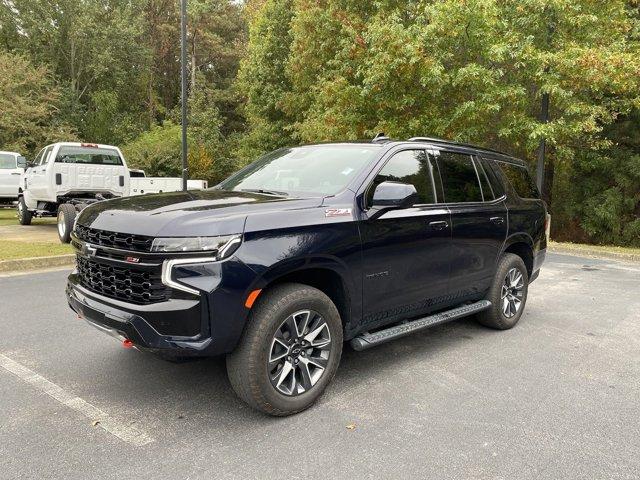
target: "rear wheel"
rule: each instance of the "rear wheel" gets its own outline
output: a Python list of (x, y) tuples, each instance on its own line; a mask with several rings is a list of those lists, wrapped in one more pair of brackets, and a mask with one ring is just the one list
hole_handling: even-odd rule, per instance
[(18, 202), (17, 209), (17, 214), (20, 225), (31, 225), (32, 216), (31, 212), (27, 208), (26, 203), (24, 197), (20, 197)]
[(58, 207), (57, 224), (58, 233), (61, 243), (70, 243), (70, 237), (73, 227), (76, 215), (76, 211), (74, 206), (70, 204), (63, 204)]
[(502, 330), (512, 328), (519, 320), (523, 313), (527, 298), (529, 281), (527, 269), (521, 257), (507, 252), (501, 259), (487, 298), (493, 304), (490, 308), (478, 314), (478, 321), (488, 327)]
[(254, 408), (272, 415), (279, 416), (294, 414), (311, 406), (323, 392), (333, 377), (338, 366), (342, 350), (342, 323), (338, 312), (332, 301), (320, 290), (302, 284), (284, 284), (275, 287), (264, 294), (251, 313), (248, 325), (236, 350), (227, 357), (227, 370), (231, 384), (238, 396)]

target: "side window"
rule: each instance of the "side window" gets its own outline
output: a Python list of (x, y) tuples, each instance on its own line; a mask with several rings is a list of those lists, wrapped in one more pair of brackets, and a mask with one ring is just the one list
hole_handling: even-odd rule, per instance
[(527, 169), (523, 166), (502, 162), (498, 162), (501, 169), (517, 193), (521, 198), (536, 199), (540, 197), (538, 190)]
[(504, 185), (497, 172), (496, 171), (498, 168), (494, 161), (484, 158), (482, 158), (480, 163), (482, 164), (485, 173), (491, 185), (493, 191), (496, 198), (502, 197), (505, 193)]
[(44, 153), (40, 161), (40, 165), (46, 165), (48, 162), (49, 157), (51, 152), (53, 148), (53, 146), (49, 146), (51, 147), (47, 147), (44, 151)]
[(470, 155), (441, 151), (438, 157), (438, 164), (442, 180), (445, 202), (450, 203), (477, 202), (482, 202), (483, 199), (477, 173)]
[(433, 165), (431, 159), (424, 150), (405, 150), (394, 155), (384, 166), (375, 178), (367, 193), (367, 204), (370, 206), (374, 191), (376, 186), (385, 181), (394, 181), (414, 185), (417, 191), (419, 197), (418, 204), (432, 204), (436, 202), (434, 191), (433, 172)]
[(477, 172), (480, 182), (482, 190), (482, 194), (485, 202), (494, 200), (496, 197), (491, 186), (483, 167), (479, 160), (476, 159), (474, 160)]
[(42, 149), (37, 155), (34, 160), (33, 164), (36, 165), (40, 165), (45, 149)]

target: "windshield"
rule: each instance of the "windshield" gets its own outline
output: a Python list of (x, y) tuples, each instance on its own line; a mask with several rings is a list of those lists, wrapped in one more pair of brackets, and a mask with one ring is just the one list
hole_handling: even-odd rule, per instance
[(319, 145), (280, 149), (265, 155), (254, 162), (216, 187), (220, 189), (233, 190), (263, 191), (264, 193), (285, 194), (300, 194), (333, 195), (343, 190), (361, 169), (379, 153), (379, 146), (353, 145)]
[(15, 169), (16, 167), (16, 158), (13, 154), (8, 154), (0, 153), (0, 169)]
[(122, 165), (122, 160), (116, 150), (112, 149), (92, 147), (72, 146), (62, 146), (59, 150), (56, 159), (56, 163), (93, 164), (106, 165)]

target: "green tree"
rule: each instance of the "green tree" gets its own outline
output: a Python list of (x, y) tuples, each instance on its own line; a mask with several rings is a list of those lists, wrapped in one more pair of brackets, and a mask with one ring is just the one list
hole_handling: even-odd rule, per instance
[(0, 143), (3, 149), (15, 150), (27, 155), (32, 155), (36, 149), (49, 142), (65, 139), (73, 140), (75, 136), (72, 130), (59, 116), (60, 92), (55, 86), (51, 75), (46, 67), (35, 67), (25, 57), (0, 51), (0, 113)]
[[(553, 179), (577, 175), (596, 158), (625, 159), (624, 153), (612, 150), (612, 140), (605, 130), (640, 104), (640, 44), (638, 40), (637, 3), (618, 0), (595, 2), (588, 0), (524, 0), (516, 3), (493, 0), (441, 0), (360, 2), (353, 0), (296, 0), (292, 3), (267, 0), (252, 23), (247, 64), (241, 70), (240, 83), (247, 98), (248, 139), (260, 131), (265, 149), (276, 146), (273, 139), (302, 142), (373, 137), (380, 130), (395, 138), (426, 135), (478, 143), (533, 160), (541, 138), (546, 138), (549, 146), (547, 169), (547, 198), (552, 201), (554, 231), (562, 230), (572, 221), (593, 241), (603, 229), (603, 208), (612, 219), (621, 211), (638, 213), (630, 175), (611, 177), (611, 198), (586, 202), (583, 210), (561, 209), (564, 196), (554, 202), (551, 193), (561, 194)], [(551, 95), (550, 122), (539, 121), (542, 94)], [(631, 168), (633, 164), (602, 161), (604, 165)], [(612, 224), (609, 231), (628, 231)], [(620, 233), (616, 238), (627, 238), (633, 233)], [(628, 215), (622, 223), (634, 222)], [(279, 6), (282, 14), (273, 14)]]
[(267, 0), (254, 11), (249, 29), (249, 41), (247, 55), (243, 58), (238, 75), (238, 88), (247, 97), (244, 112), (248, 122), (248, 132), (242, 140), (238, 155), (245, 160), (254, 158), (258, 155), (270, 150), (292, 143), (291, 128), (292, 120), (283, 107), (283, 100), (291, 88), (291, 83), (286, 73), (286, 67), (288, 63), (293, 39), (290, 26), (294, 12), (294, 0)]

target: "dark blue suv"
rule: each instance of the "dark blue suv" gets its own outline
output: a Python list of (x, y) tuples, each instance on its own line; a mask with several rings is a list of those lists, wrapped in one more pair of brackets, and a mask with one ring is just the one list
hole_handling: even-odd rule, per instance
[(286, 415), (306, 409), (319, 397), (336, 372), (345, 340), (358, 351), (439, 323), (474, 314), (482, 324), (499, 329), (513, 328), (523, 314), (529, 283), (536, 278), (546, 253), (546, 208), (523, 162), (492, 150), (424, 137), (397, 142), (378, 137), (374, 142), (320, 144), (281, 149), (264, 156), (210, 190), (198, 192), (179, 192), (107, 200), (88, 207), (79, 214), (71, 240), (77, 252), (77, 268), (68, 278), (67, 295), (71, 308), (93, 325), (123, 340), (124, 344), (174, 360), (192, 356), (226, 355), (230, 381), (237, 394), (252, 406), (273, 415)]

